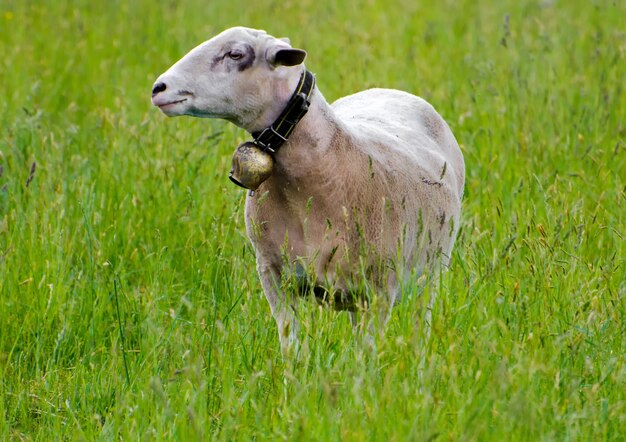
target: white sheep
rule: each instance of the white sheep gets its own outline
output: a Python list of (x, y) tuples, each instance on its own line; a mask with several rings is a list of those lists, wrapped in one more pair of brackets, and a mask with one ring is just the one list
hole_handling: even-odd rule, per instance
[(440, 264), (447, 265), (458, 228), (465, 173), (463, 156), (449, 127), (432, 106), (423, 99), (398, 90), (371, 89), (345, 97), (329, 106), (303, 64), (307, 52), (291, 47), (288, 39), (277, 39), (261, 31), (236, 26), (225, 31), (192, 50), (157, 79), (152, 92), (152, 103), (169, 116), (187, 115), (225, 119), (255, 135), (264, 150), (258, 134), (273, 125), (284, 110), (298, 99), (294, 91), (304, 89), (309, 112), (289, 127), (288, 139), (280, 149), (270, 149), (274, 164), (272, 173), (246, 201), (245, 214), (247, 232), (256, 252), (258, 274), (278, 328), (282, 351), (287, 353), (297, 345), (298, 324), (294, 307), (297, 297), (283, 290), (281, 281), (291, 276), (309, 283), (314, 292), (339, 308), (351, 310), (368, 293), (375, 293), (383, 325), (399, 295), (400, 281), (422, 274), (425, 267), (436, 274)]

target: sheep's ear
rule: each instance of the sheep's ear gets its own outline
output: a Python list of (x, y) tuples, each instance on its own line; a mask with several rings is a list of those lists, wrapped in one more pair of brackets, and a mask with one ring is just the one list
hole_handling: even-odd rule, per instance
[(270, 65), (274, 67), (281, 66), (293, 66), (301, 64), (305, 59), (307, 54), (306, 51), (300, 49), (283, 47), (278, 47), (272, 49), (268, 51), (267, 55), (267, 59)]

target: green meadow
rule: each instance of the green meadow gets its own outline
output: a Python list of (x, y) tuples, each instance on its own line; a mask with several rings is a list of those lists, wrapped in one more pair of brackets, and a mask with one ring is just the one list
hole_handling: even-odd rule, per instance
[[(0, 11), (0, 440), (292, 440), (297, 441), (622, 440), (626, 439), (626, 7), (621, 1), (345, 1), (108, 1), (1, 0)], [(406, 90), (430, 101), (450, 125), (464, 152), (467, 174), (461, 226), (449, 270), (441, 279), (429, 337), (419, 325), (424, 315), (423, 298), (410, 283), (375, 348), (352, 330), (348, 316), (304, 301), (299, 308), (304, 352), (296, 363), (283, 363), (275, 325), (256, 274), (254, 254), (244, 232), (244, 192), (227, 180), (233, 150), (248, 134), (226, 122), (185, 117), (169, 119), (150, 105), (150, 90), (156, 77), (198, 43), (235, 24), (261, 28), (308, 51), (307, 63), (328, 101), (374, 86)]]

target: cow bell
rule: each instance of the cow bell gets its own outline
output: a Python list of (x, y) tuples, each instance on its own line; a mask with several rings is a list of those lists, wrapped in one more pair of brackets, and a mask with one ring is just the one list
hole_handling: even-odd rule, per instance
[(253, 142), (248, 141), (239, 145), (233, 155), (232, 160), (232, 166), (229, 177), (232, 182), (241, 187), (254, 191), (272, 174), (274, 163), (273, 157), (269, 153), (262, 150), (258, 145)]

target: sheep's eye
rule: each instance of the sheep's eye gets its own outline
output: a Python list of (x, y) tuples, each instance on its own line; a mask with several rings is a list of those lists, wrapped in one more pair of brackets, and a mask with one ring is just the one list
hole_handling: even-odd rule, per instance
[(240, 52), (236, 51), (232, 51), (227, 54), (229, 58), (230, 58), (233, 60), (240, 60), (243, 56), (244, 55)]

